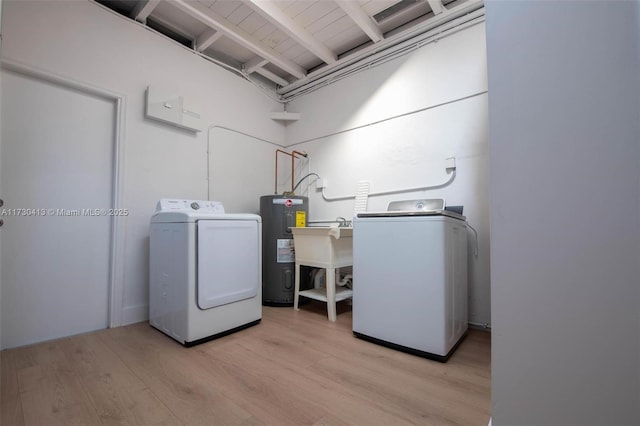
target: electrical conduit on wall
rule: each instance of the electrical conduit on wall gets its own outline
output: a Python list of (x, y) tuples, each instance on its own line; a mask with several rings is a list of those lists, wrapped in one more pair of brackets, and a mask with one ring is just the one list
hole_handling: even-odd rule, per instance
[[(251, 138), (257, 141), (273, 145), (278, 148), (287, 148), (350, 132), (405, 117), (426, 111), (480, 96), (489, 93), (485, 90), (472, 94), (400, 114), (385, 118), (369, 123), (311, 138), (284, 145), (225, 126), (213, 124), (208, 127), (207, 140), (207, 190), (208, 198), (210, 198), (210, 183), (212, 178), (210, 165), (211, 159), (211, 132), (215, 129), (221, 129)], [(453, 166), (446, 166), (446, 171), (451, 175), (447, 181), (437, 184), (418, 187), (406, 188), (367, 194), (369, 197), (378, 196), (391, 195), (395, 194), (443, 188), (451, 184), (455, 180), (456, 174), (455, 158), (453, 158)], [(356, 195), (333, 196), (333, 197), (326, 195), (325, 188), (322, 188), (322, 196), (324, 200), (328, 202), (355, 199)]]
[[(485, 90), (476, 93), (422, 108), (385, 118), (369, 123), (342, 130), (292, 143), (285, 146), (290, 147), (323, 139), (329, 137), (339, 135), (405, 117), (426, 111), (480, 96), (489, 93)], [(368, 196), (380, 196), (427, 190), (432, 190), (446, 187), (452, 183), (456, 176), (455, 158), (451, 157), (453, 160), (453, 164), (446, 167), (446, 171), (451, 174), (450, 178), (445, 182), (437, 184), (410, 188), (404, 188), (393, 190), (368, 194)], [(332, 196), (328, 196), (325, 192), (324, 186), (321, 191), (323, 199), (328, 202), (355, 199), (357, 195)]]

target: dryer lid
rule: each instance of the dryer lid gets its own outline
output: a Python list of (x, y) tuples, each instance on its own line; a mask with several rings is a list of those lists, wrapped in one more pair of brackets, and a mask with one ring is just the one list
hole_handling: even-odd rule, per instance
[(217, 201), (201, 200), (162, 199), (160, 199), (156, 206), (156, 211), (153, 215), (151, 221), (154, 222), (193, 222), (202, 218), (210, 218), (224, 215), (225, 213), (222, 202)]

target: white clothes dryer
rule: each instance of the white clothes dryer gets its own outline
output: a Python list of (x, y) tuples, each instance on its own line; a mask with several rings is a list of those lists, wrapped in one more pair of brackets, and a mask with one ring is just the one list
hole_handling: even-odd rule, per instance
[(210, 201), (162, 199), (158, 202), (156, 212), (151, 218), (150, 241), (150, 324), (187, 347), (223, 336), (259, 323), (262, 316), (261, 217), (253, 214), (225, 214), (222, 202)]

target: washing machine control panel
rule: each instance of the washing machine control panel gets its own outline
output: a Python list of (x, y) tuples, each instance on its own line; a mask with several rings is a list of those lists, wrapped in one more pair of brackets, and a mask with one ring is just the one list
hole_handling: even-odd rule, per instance
[(166, 199), (162, 199), (157, 203), (156, 211), (192, 212), (197, 211), (201, 213), (224, 213), (224, 208), (222, 202), (205, 200), (188, 200)]

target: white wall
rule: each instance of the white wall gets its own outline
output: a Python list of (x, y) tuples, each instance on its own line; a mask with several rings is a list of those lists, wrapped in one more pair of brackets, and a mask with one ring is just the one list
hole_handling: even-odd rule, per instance
[(494, 425), (640, 425), (640, 285), (640, 88), (638, 2), (490, 1), (486, 4), (488, 61), (491, 177), (492, 337), (492, 400)]
[[(123, 322), (128, 323), (145, 320), (148, 314), (148, 234), (149, 220), (159, 197), (207, 199), (207, 131), (196, 134), (144, 119), (144, 92), (147, 84), (174, 90), (199, 107), (205, 123), (221, 125), (277, 142), (284, 141), (284, 126), (269, 119), (269, 112), (281, 110), (281, 106), (270, 99), (249, 83), (128, 20), (88, 1), (4, 1), (3, 6), (3, 58), (126, 95), (125, 152), (125, 206), (132, 212), (126, 220), (123, 313)], [(240, 142), (236, 134), (212, 136), (213, 148), (217, 149), (233, 143), (253, 144), (255, 148), (225, 159), (225, 169), (211, 171), (212, 179), (224, 182), (233, 198), (221, 199), (230, 212), (259, 212), (259, 201), (255, 195), (272, 193), (273, 155), (275, 146), (244, 136)], [(245, 191), (245, 183), (240, 178), (248, 170), (265, 177), (251, 182), (251, 191)], [(219, 199), (216, 191), (212, 191), (213, 198)]]
[[(286, 127), (286, 139), (288, 147), (308, 152), (310, 156), (310, 170), (327, 179), (327, 196), (355, 195), (357, 181), (366, 180), (371, 181), (371, 192), (427, 186), (444, 182), (450, 177), (445, 172), (445, 158), (455, 156), (457, 161), (457, 177), (451, 185), (443, 189), (369, 198), (368, 210), (378, 211), (385, 210), (390, 200), (443, 197), (449, 205), (464, 205), (464, 214), (479, 233), (479, 257), (470, 256), (470, 322), (490, 324), (488, 158), (487, 105), (486, 61), (484, 24), (477, 25), (425, 46), (407, 55), (342, 80), (292, 101), (287, 110), (302, 113), (302, 118)], [(352, 217), (354, 201), (325, 202), (312, 184), (310, 192), (310, 220), (332, 220), (337, 216)], [(371, 123), (406, 113), (408, 115), (363, 128), (305, 143), (298, 142)], [(477, 97), (410, 114), (418, 110), (479, 93)], [(300, 185), (304, 193), (308, 185)]]

